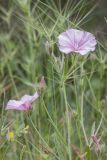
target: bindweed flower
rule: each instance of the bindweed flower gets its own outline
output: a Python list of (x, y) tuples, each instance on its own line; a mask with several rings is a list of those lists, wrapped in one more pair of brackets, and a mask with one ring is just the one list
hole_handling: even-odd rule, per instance
[(95, 49), (95, 47), (97, 43), (95, 38), (93, 34), (88, 32), (82, 31), (75, 29), (69, 29), (59, 35), (58, 38), (58, 43), (59, 49), (60, 51), (66, 53), (64, 54), (68, 54), (72, 52), (75, 53), (81, 53), (79, 54), (84, 55), (90, 52), (90, 51), (94, 51)]
[(31, 106), (32, 102), (34, 102), (39, 96), (37, 92), (35, 94), (31, 96), (29, 95), (25, 95), (19, 100), (9, 100), (6, 107), (6, 110), (14, 110), (27, 111), (32, 108), (32, 104)]

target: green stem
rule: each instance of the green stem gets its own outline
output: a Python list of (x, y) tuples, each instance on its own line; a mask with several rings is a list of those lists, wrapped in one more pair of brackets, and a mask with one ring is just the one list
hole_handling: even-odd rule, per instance
[(69, 156), (69, 160), (73, 159), (72, 158), (71, 153), (71, 145), (70, 132), (70, 126), (69, 115), (69, 111), (68, 107), (67, 100), (66, 92), (64, 84), (63, 85), (64, 98), (65, 102), (66, 112), (66, 116), (67, 130), (67, 134), (68, 132), (67, 138), (68, 148)]
[[(81, 125), (83, 132), (85, 140), (87, 146), (89, 146), (88, 141), (88, 140), (85, 129), (84, 124), (84, 117), (83, 119), (84, 115), (83, 111), (84, 113), (84, 107), (83, 109), (84, 105), (84, 99), (83, 101), (84, 96), (84, 92), (83, 83), (83, 78), (81, 81), (81, 93), (82, 91), (81, 96)], [(83, 65), (82, 63), (81, 70), (81, 75), (83, 72)], [(81, 76), (81, 78), (82, 78), (82, 77)]]

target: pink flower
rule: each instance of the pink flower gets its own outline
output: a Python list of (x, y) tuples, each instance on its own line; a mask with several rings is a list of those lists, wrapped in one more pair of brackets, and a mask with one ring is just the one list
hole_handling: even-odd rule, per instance
[(95, 38), (93, 34), (88, 32), (82, 31), (75, 29), (69, 29), (59, 35), (58, 38), (59, 49), (60, 51), (65, 53), (66, 54), (71, 53), (69, 52), (81, 53), (79, 54), (84, 55), (91, 51), (94, 51), (95, 49), (95, 47), (97, 43)]
[(32, 108), (31, 103), (32, 105), (32, 102), (36, 100), (39, 96), (37, 92), (35, 94), (31, 96), (29, 95), (25, 95), (19, 100), (9, 100), (6, 107), (6, 110), (15, 110), (26, 111)]

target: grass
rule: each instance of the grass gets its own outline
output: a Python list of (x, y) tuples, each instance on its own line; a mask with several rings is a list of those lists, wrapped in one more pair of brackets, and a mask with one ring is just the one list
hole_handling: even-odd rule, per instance
[[(1, 28), (0, 29), (0, 102), (1, 105), (0, 110), (0, 160), (25, 160), (75, 160), (106, 160), (107, 136), (107, 131), (106, 127), (107, 123), (107, 112), (106, 108), (107, 104), (107, 87), (106, 83), (107, 79), (107, 53), (106, 36), (102, 33), (97, 35), (97, 24), (100, 18), (105, 25), (107, 23), (106, 18), (98, 16), (98, 9), (100, 2), (84, 0), (76, 1), (64, 1), (47, 0), (43, 1), (39, 0), (35, 1), (25, 0), (10, 0), (6, 5), (2, 4), (0, 7)], [(68, 28), (73, 28), (71, 27), (89, 31), (95, 34), (97, 41), (96, 51), (85, 56), (75, 55), (75, 54), (67, 56), (59, 52), (57, 45), (57, 36)], [(46, 87), (40, 94), (38, 101), (33, 104), (33, 108), (30, 114), (17, 111), (6, 111), (5, 106), (9, 99), (16, 99), (25, 94), (32, 94), (37, 90), (39, 81), (43, 75), (46, 82)], [(13, 132), (15, 136), (13, 141), (8, 141), (7, 136), (8, 132)], [(97, 143), (100, 137), (100, 150), (97, 150)]]

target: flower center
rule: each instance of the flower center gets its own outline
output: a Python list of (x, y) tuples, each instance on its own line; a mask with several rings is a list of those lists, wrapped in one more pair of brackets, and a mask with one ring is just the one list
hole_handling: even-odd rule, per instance
[(29, 110), (31, 107), (31, 103), (27, 102), (26, 101), (23, 105), (23, 106), (25, 110)]

